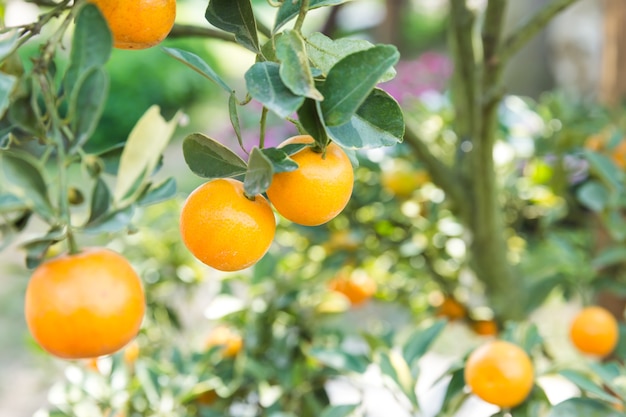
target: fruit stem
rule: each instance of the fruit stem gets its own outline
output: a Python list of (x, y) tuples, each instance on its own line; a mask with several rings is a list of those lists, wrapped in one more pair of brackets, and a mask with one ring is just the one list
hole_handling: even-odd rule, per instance
[(309, 0), (301, 0), (300, 9), (297, 19), (294, 25), (294, 30), (299, 33), (301, 33), (301, 29), (305, 19), (307, 13), (309, 8)]

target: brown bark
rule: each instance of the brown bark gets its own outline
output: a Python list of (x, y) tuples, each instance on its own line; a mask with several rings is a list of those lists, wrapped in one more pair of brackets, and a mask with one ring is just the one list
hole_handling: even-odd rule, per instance
[(626, 77), (623, 72), (626, 67), (626, 5), (623, 0), (604, 0), (604, 22), (605, 38), (603, 50), (602, 67), (602, 76), (599, 96), (601, 101), (608, 105), (616, 105), (623, 99), (626, 94)]

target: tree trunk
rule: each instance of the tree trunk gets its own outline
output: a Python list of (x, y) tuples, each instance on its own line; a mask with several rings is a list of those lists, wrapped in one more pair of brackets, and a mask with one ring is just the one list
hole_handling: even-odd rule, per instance
[(604, 35), (605, 39), (603, 48), (601, 81), (599, 98), (602, 102), (608, 105), (616, 105), (620, 103), (626, 94), (626, 77), (623, 76), (623, 72), (626, 67), (626, 5), (623, 0), (604, 0)]

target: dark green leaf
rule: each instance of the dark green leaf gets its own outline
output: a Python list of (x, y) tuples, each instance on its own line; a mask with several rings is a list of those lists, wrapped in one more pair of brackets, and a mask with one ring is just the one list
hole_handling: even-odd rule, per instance
[(16, 196), (12, 194), (8, 193), (2, 193), (0, 196), (0, 213), (6, 213), (25, 210), (28, 208), (28, 204)]
[(614, 401), (615, 399), (612, 395), (608, 394), (602, 387), (582, 373), (572, 370), (567, 369), (559, 372), (559, 374), (567, 379), (574, 384), (584, 392), (591, 394), (597, 397), (606, 401)]
[(186, 137), (183, 141), (182, 147), (185, 160), (192, 172), (201, 177), (208, 178), (234, 177), (245, 173), (247, 168), (246, 163), (238, 156), (225, 146), (214, 140), (197, 132)]
[(31, 240), (23, 244), (22, 247), (26, 252), (26, 264), (29, 269), (35, 268), (42, 263), (49, 248), (53, 245), (66, 237), (66, 229), (55, 225), (55, 227), (51, 228), (45, 236)]
[(394, 145), (402, 141), (404, 133), (404, 122), (402, 110), (396, 101), (384, 91), (379, 89), (374, 89), (357, 111), (347, 123), (339, 126), (327, 126), (327, 131), (330, 137), (336, 142), (347, 148), (356, 149), (381, 147)]
[(309, 62), (304, 41), (299, 32), (292, 30), (284, 32), (276, 41), (276, 55), (280, 62), (279, 74), (284, 84), (295, 94), (299, 96), (305, 96), (315, 100), (323, 100), (321, 93), (316, 89), (312, 74), (309, 66)]
[[(276, 149), (278, 148), (268, 148), (260, 150), (270, 162), (272, 165), (273, 171), (274, 173), (289, 172), (296, 170), (298, 168), (298, 164), (296, 162), (289, 158), (289, 154), (287, 152), (284, 148)], [(298, 150), (302, 149), (307, 145), (299, 144), (295, 144)]]
[[(353, 53), (369, 49), (376, 46), (370, 42), (362, 39), (346, 38), (332, 39), (319, 32), (315, 32), (308, 36), (305, 40), (307, 47), (308, 56), (314, 66), (321, 71), (321, 74), (326, 75), (339, 60)], [(395, 69), (391, 67), (380, 77), (379, 82), (389, 81), (395, 77), (396, 73)]]
[(113, 47), (113, 40), (107, 23), (96, 5), (87, 3), (81, 9), (78, 14), (74, 31), (69, 66), (65, 75), (65, 82), (64, 84), (66, 92), (71, 92), (81, 75), (88, 69), (94, 67), (101, 67), (108, 61)]
[(443, 404), (449, 404), (456, 398), (460, 395), (464, 394), (465, 383), (464, 370), (463, 368), (454, 371), (450, 380), (447, 386), (444, 399)]
[(336, 349), (314, 348), (310, 350), (309, 354), (321, 362), (332, 368), (343, 371), (347, 371), (359, 373), (365, 372), (369, 364), (367, 357), (360, 355), (355, 355)]
[(186, 65), (203, 76), (212, 81), (223, 89), (228, 93), (230, 93), (234, 90), (228, 86), (222, 79), (204, 60), (194, 53), (175, 48), (163, 47), (163, 51), (174, 58)]
[(7, 74), (0, 72), (0, 118), (4, 116), (5, 113), (9, 106), (10, 100), (10, 96), (17, 81), (17, 79), (15, 76)]
[(53, 219), (55, 215), (49, 198), (47, 185), (43, 175), (43, 171), (35, 159), (26, 154), (14, 152), (0, 152), (0, 165), (6, 186), (11, 191), (30, 205), (32, 209), (40, 215), (43, 219), (49, 220)]
[(325, 408), (319, 417), (348, 417), (358, 408), (359, 404), (347, 404), (345, 405), (330, 405)]
[(252, 97), (283, 118), (287, 117), (296, 111), (304, 101), (304, 97), (293, 94), (283, 82), (279, 74), (280, 70), (279, 64), (271, 62), (261, 62), (255, 64), (246, 72), (245, 77), (246, 85), (249, 92)]
[(273, 172), (272, 164), (269, 158), (258, 148), (254, 147), (251, 152), (246, 173), (244, 180), (244, 190), (246, 195), (253, 196), (264, 193), (271, 183)]
[(84, 232), (93, 234), (110, 233), (115, 233), (123, 230), (129, 226), (132, 220), (134, 210), (132, 205), (123, 209), (110, 212), (94, 221), (87, 224), (83, 227)]
[(80, 146), (86, 142), (95, 130), (105, 105), (108, 88), (108, 79), (106, 71), (99, 67), (93, 67), (81, 75), (73, 92), (70, 101), (70, 114), (72, 130), (74, 134), (75, 141), (74, 146)]
[[(299, 0), (290, 0), (283, 2), (277, 14), (273, 31), (276, 32), (290, 20), (294, 18), (299, 14), (301, 1)], [(343, 3), (350, 0), (310, 0), (308, 10), (325, 6), (331, 6)]]
[(112, 197), (108, 187), (104, 181), (100, 178), (97, 179), (92, 192), (90, 206), (90, 215), (87, 224), (92, 223), (105, 215), (110, 207)]
[(176, 186), (176, 182), (174, 178), (169, 178), (156, 186), (151, 186), (141, 198), (136, 202), (140, 206), (145, 206), (162, 202), (170, 199), (175, 196), (177, 188)]
[(306, 99), (297, 112), (299, 121), (308, 134), (314, 138), (317, 143), (328, 143), (329, 139), (328, 134), (322, 121), (320, 115), (318, 108), (318, 103), (311, 99)]
[(223, 30), (234, 34), (237, 42), (248, 49), (255, 53), (259, 53), (259, 43), (257, 33), (256, 22), (250, 0), (210, 0), (205, 15), (207, 21), (216, 27)]
[(604, 210), (609, 201), (609, 192), (603, 184), (598, 181), (592, 180), (586, 182), (576, 190), (576, 196), (579, 202), (584, 206), (595, 212), (600, 212)]
[(320, 86), (320, 91), (324, 97), (324, 101), (320, 104), (326, 126), (337, 126), (348, 123), (379, 81), (382, 75), (398, 61), (400, 55), (394, 46), (380, 45), (366, 50), (353, 53), (341, 59), (331, 68), (323, 85)]
[(229, 97), (229, 117), (234, 130), (237, 137), (238, 142), (241, 148), (245, 153), (245, 150), (241, 133), (241, 130), (238, 113), (238, 102), (236, 96), (233, 91)]
[(404, 346), (402, 354), (406, 362), (409, 366), (413, 366), (414, 361), (418, 360), (426, 353), (428, 349), (439, 335), (446, 325), (446, 320), (438, 320), (432, 325), (424, 329), (419, 329), (410, 336)]
[(554, 406), (550, 411), (546, 417), (624, 417), (624, 414), (599, 401), (588, 398), (571, 398)]

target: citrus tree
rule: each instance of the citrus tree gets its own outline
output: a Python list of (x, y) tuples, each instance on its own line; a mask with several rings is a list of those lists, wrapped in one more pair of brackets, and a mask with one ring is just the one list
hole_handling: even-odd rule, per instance
[[(607, 113), (588, 133), (570, 125), (578, 114), (567, 113), (556, 96), (521, 106), (536, 118), (561, 122), (535, 133), (537, 152), (497, 165), (493, 150), (515, 134), (506, 116), (514, 113), (501, 76), (509, 59), (574, 0), (554, 0), (504, 37), (505, 0), (489, 0), (482, 9), (462, 0), (449, 2), (449, 40), (453, 66), (449, 92), (436, 107), (417, 101), (399, 103), (386, 89), (393, 81), (400, 55), (396, 46), (304, 29), (312, 11), (343, 7), (342, 0), (267, 1), (211, 0), (201, 10), (209, 26), (175, 25), (177, 5), (173, 0), (99, 1), (36, 1), (42, 12), (34, 23), (4, 28), (0, 48), (0, 202), (2, 245), (19, 244), (26, 254), (26, 267), (33, 270), (25, 296), (25, 318), (38, 346), (56, 357), (75, 360), (68, 382), (52, 391), (53, 415), (126, 416), (154, 415), (313, 416), (336, 417), (366, 414), (366, 395), (351, 403), (332, 401), (327, 386), (343, 378), (356, 380), (374, 368), (380, 371), (382, 386), (412, 415), (420, 415), (425, 403), (415, 392), (425, 356), (453, 321), (468, 324), (479, 337), (479, 348), (465, 351), (440, 379), (446, 383), (438, 416), (454, 415), (472, 394), (493, 406), (493, 415), (619, 416), (625, 402), (623, 355), (616, 316), (595, 305), (582, 310), (572, 324), (569, 340), (588, 360), (572, 365), (550, 350), (538, 329), (526, 319), (556, 287), (594, 303), (599, 281), (621, 288), (612, 271), (620, 269), (623, 251), (622, 182), (619, 123)], [(113, 48), (142, 49), (154, 47), (219, 88), (238, 148), (225, 139), (192, 132), (181, 141), (186, 166), (204, 181), (179, 204), (163, 203), (177, 196), (174, 179), (157, 180), (165, 149), (183, 116), (180, 111), (168, 120), (153, 106), (138, 121), (126, 140), (114, 140), (109, 147), (90, 148), (107, 99), (109, 81), (106, 66)], [(179, 340), (185, 333), (169, 296), (178, 288), (195, 289), (200, 279), (196, 261), (227, 274), (219, 284), (215, 301), (227, 306), (211, 316), (215, 326), (198, 344)], [(210, 37), (236, 43), (254, 59), (236, 89), (206, 61), (187, 49), (157, 46), (167, 37)], [(539, 378), (557, 374), (577, 387), (581, 395), (553, 405)], [(589, 212), (611, 232), (599, 254), (583, 244), (595, 230), (584, 220)], [(258, 122), (252, 147), (243, 140), (241, 109), (255, 108)], [(270, 117), (297, 132), (267, 147)], [(568, 183), (567, 157), (587, 163), (584, 182)], [(381, 304), (402, 308), (390, 319), (371, 307), (374, 295)], [(41, 236), (23, 240), (24, 231), (43, 223)], [(585, 148), (587, 136), (600, 132), (604, 135)], [(22, 51), (36, 41), (39, 47), (26, 57)], [(259, 18), (271, 11), (272, 25)], [(159, 238), (144, 237), (158, 229)], [(564, 261), (548, 259), (566, 253)]]

